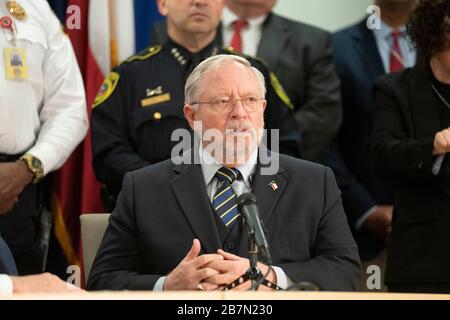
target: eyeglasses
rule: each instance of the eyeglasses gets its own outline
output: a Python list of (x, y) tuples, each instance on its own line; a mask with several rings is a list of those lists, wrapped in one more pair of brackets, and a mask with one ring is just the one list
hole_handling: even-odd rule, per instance
[(214, 99), (210, 101), (198, 102), (194, 102), (190, 104), (192, 105), (209, 104), (212, 109), (217, 112), (222, 114), (226, 114), (230, 113), (233, 109), (238, 100), (241, 102), (245, 110), (250, 113), (256, 112), (261, 110), (262, 106), (261, 102), (265, 98), (257, 98), (253, 96), (247, 96), (240, 99), (236, 99), (229, 97), (219, 97)]

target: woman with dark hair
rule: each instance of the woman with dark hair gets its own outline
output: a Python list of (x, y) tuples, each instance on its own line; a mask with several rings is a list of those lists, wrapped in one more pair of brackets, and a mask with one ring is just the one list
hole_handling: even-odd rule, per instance
[(379, 77), (375, 83), (374, 96), (376, 107), (374, 113), (374, 132), (372, 150), (372, 158), (375, 169), (380, 176), (393, 180), (396, 185), (396, 193), (392, 231), (388, 251), (386, 281), (389, 291), (398, 292), (417, 292), (450, 293), (450, 154), (450, 75), (450, 0), (421, 0), (407, 29), (419, 52), (419, 64), (415, 67), (401, 72)]

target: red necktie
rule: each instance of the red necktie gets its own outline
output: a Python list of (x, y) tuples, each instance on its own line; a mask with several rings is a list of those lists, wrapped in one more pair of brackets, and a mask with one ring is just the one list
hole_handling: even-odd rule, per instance
[(246, 20), (238, 20), (234, 22), (233, 23), (234, 32), (232, 38), (232, 39), (230, 44), (234, 51), (241, 53), (242, 53), (242, 43), (241, 30), (249, 24)]
[(395, 72), (403, 70), (405, 66), (401, 50), (399, 43), (399, 38), (400, 32), (396, 31), (395, 30), (392, 34), (393, 40), (393, 45), (391, 50), (390, 59), (390, 72)]

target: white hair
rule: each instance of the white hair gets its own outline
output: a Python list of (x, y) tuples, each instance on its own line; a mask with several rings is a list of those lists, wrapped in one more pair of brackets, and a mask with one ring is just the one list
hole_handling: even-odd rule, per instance
[(185, 103), (190, 104), (197, 102), (204, 89), (202, 82), (202, 78), (204, 74), (210, 71), (217, 70), (221, 66), (228, 63), (236, 63), (247, 67), (255, 76), (264, 98), (266, 94), (265, 78), (261, 72), (250, 64), (248, 60), (240, 56), (228, 54), (222, 54), (210, 57), (202, 62), (192, 71), (187, 80), (185, 86)]

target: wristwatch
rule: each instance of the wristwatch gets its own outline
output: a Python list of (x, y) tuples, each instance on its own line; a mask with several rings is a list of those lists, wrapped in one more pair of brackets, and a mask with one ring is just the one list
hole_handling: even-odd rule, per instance
[(33, 181), (34, 184), (38, 183), (43, 177), (44, 175), (43, 165), (41, 161), (36, 157), (30, 154), (25, 154), (19, 159), (23, 161), (24, 161), (30, 171), (32, 172), (34, 176)]

